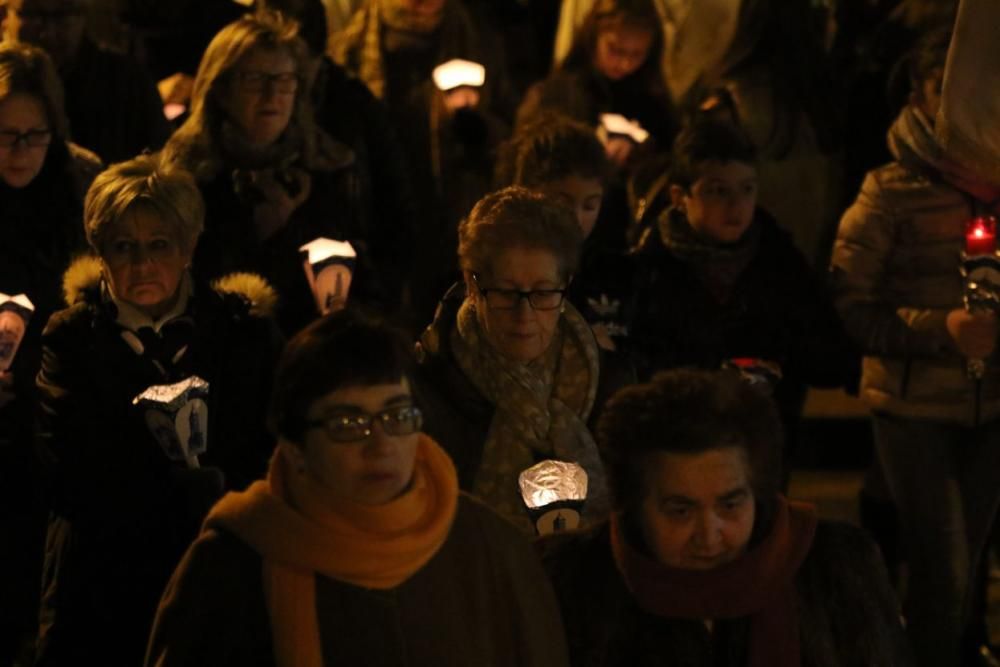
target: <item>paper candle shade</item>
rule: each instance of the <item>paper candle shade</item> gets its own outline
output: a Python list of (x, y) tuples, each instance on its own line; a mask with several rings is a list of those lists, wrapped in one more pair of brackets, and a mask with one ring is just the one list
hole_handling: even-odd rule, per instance
[(997, 249), (996, 219), (991, 217), (980, 217), (969, 221), (966, 226), (965, 241), (965, 251), (967, 256), (986, 255), (994, 255)]
[(588, 478), (586, 471), (579, 464), (563, 461), (545, 460), (521, 472), (518, 480), (522, 498), (540, 535), (577, 528), (580, 523), (580, 513), (587, 496)]
[(0, 293), (0, 372), (5, 372), (9, 370), (22, 341), (29, 322), (34, 312), (35, 307), (25, 294), (11, 296)]
[(304, 256), (304, 270), (315, 299), (319, 313), (325, 315), (342, 309), (346, 305), (356, 263), (357, 253), (349, 242), (332, 240), (327, 238), (319, 238), (304, 245), (300, 249)]
[(630, 120), (618, 114), (600, 114), (600, 124), (598, 133), (602, 140), (606, 142), (609, 138), (617, 136), (628, 138), (637, 144), (645, 142), (649, 137), (649, 132), (644, 129), (638, 122)]
[(464, 86), (471, 87), (482, 87), (485, 81), (485, 67), (478, 63), (460, 59), (453, 59), (436, 67), (433, 71), (432, 77), (438, 89), (445, 92)]
[(152, 434), (169, 459), (175, 461), (182, 461), (192, 468), (199, 468), (198, 456), (207, 451), (208, 406), (209, 384), (196, 375), (174, 384), (150, 386), (132, 401), (145, 411), (145, 420)]

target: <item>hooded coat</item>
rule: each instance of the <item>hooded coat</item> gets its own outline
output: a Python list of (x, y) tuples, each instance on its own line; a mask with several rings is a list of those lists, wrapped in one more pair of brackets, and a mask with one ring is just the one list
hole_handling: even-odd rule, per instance
[[(212, 287), (195, 281), (186, 311), (162, 326), (158, 345), (148, 341), (139, 353), (130, 332), (117, 323), (117, 310), (101, 280), (98, 262), (88, 257), (75, 263), (65, 277), (66, 299), (70, 306), (52, 316), (43, 335), (43, 362), (37, 381), (40, 403), (38, 442), (51, 485), (52, 507), (46, 547), (38, 665), (73, 664), (140, 665), (160, 592), (189, 543), (196, 537), (203, 515), (225, 488), (241, 488), (264, 472), (273, 444), (263, 422), (274, 366), (282, 341), (271, 319), (262, 315), (275, 295), (261, 279), (246, 275)], [(196, 375), (209, 383), (207, 446), (197, 469), (170, 459), (154, 438), (133, 398), (150, 386), (176, 382)], [(107, 641), (111, 628), (117, 639)]]

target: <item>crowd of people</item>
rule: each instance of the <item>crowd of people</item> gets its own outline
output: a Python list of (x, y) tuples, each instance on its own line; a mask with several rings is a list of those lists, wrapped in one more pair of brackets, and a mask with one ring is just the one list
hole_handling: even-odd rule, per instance
[[(921, 0), (674, 2), (667, 0), (205, 0), (0, 0), (0, 665), (427, 665), (954, 666), (994, 664), (983, 625), (987, 555), (1000, 497), (1000, 366), (991, 361), (1000, 332), (995, 315), (967, 309), (959, 272), (967, 221), (999, 214), (1000, 184), (951, 159), (934, 135), (956, 2)], [(872, 410), (876, 452), (861, 499), (863, 528), (820, 519), (814, 507), (785, 498), (809, 387), (855, 390)]]

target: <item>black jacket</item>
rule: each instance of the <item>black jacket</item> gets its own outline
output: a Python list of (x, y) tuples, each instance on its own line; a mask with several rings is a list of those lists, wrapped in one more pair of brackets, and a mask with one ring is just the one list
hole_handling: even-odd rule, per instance
[[(642, 610), (629, 592), (615, 564), (607, 522), (583, 532), (549, 536), (540, 542), (544, 563), (557, 592), (568, 636), (571, 664), (577, 667), (649, 667), (664, 665), (679, 667), (745, 667), (749, 634), (749, 619), (715, 620), (712, 633), (700, 619), (665, 619)], [(899, 667), (912, 664), (897, 603), (875, 545), (861, 530), (848, 524), (820, 521), (812, 547), (796, 577), (802, 667)]]
[[(40, 395), (39, 441), (52, 487), (52, 512), (46, 549), (39, 651), (39, 665), (86, 664), (139, 665), (159, 595), (176, 563), (197, 532), (204, 514), (225, 488), (241, 488), (264, 473), (273, 443), (263, 424), (273, 369), (282, 341), (270, 319), (253, 314), (245, 295), (219, 292), (196, 282), (186, 314), (163, 326), (163, 341), (170, 351), (158, 356), (162, 371), (148, 350), (137, 355), (116, 323), (115, 305), (105, 296), (91, 264), (75, 264), (67, 282), (83, 285), (70, 307), (52, 316), (43, 336), (43, 363), (37, 382)], [(134, 397), (151, 385), (176, 382), (196, 374), (209, 383), (207, 445), (197, 470), (170, 460), (151, 435), (142, 411), (131, 404)]]
[[(455, 319), (464, 297), (464, 287), (459, 283), (451, 289), (442, 300), (435, 320), (424, 334), (418, 347), (419, 366), (415, 378), (415, 395), (424, 414), (424, 431), (438, 442), (450, 454), (458, 472), (460, 489), (471, 490), (481, 460), (495, 408), (478, 390), (463, 372), (454, 358), (450, 345), (450, 333), (455, 325)], [(588, 421), (591, 426), (595, 425), (605, 403), (615, 391), (634, 381), (634, 372), (630, 365), (620, 357), (601, 349), (600, 374), (595, 404)]]

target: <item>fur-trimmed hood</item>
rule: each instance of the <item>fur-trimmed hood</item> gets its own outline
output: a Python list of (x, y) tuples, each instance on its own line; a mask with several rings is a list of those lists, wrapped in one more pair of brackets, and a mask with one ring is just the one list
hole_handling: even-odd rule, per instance
[[(259, 317), (272, 317), (275, 311), (278, 299), (277, 291), (259, 274), (241, 272), (226, 275), (212, 282), (211, 289), (222, 296), (232, 295), (239, 298), (248, 305), (249, 314)], [(99, 301), (102, 276), (102, 266), (100, 258), (91, 255), (83, 255), (71, 262), (63, 277), (63, 294), (67, 305), (72, 306), (83, 302), (95, 303)]]

